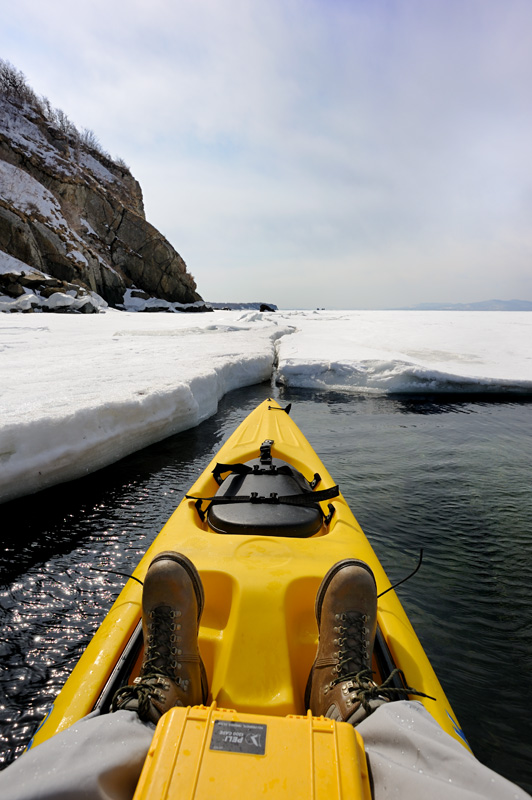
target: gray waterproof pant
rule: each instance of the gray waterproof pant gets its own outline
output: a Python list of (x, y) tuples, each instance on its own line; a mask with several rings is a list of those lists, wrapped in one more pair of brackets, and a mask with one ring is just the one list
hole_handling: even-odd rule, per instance
[[(413, 701), (399, 701), (382, 706), (356, 727), (363, 737), (373, 782), (375, 800), (531, 800), (530, 796), (521, 789), (484, 766), (461, 745), (441, 729), (420, 703)], [(0, 774), (0, 798), (6, 800), (131, 800), (153, 735), (154, 725), (142, 723), (133, 712), (121, 711), (104, 716), (90, 715), (67, 730), (27, 752)]]

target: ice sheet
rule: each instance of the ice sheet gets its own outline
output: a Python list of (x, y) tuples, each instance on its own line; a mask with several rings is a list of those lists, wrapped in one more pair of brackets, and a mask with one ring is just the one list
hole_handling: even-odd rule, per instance
[(215, 412), (219, 398), (232, 389), (267, 380), (271, 374), (275, 356), (275, 340), (287, 330), (274, 321), (264, 321), (259, 313), (216, 312), (207, 314), (133, 314), (113, 311), (98, 315), (0, 314), (0, 502), (91, 472), (153, 442), (195, 425)]
[(532, 314), (525, 312), (377, 311), (320, 312), (292, 312), (288, 319), (299, 328), (295, 335), (282, 341), (279, 350), (278, 381), (287, 386), (343, 391), (396, 393), (449, 392), (532, 392)]
[(227, 391), (269, 379), (291, 386), (354, 392), (491, 392), (498, 391), (532, 393), (532, 314), (525, 312), (334, 312), (286, 311), (263, 314), (257, 311), (218, 311), (202, 314), (140, 314), (109, 310), (95, 315), (24, 314), (0, 314), (0, 502), (91, 472), (151, 443), (195, 425), (215, 412), (219, 400)]

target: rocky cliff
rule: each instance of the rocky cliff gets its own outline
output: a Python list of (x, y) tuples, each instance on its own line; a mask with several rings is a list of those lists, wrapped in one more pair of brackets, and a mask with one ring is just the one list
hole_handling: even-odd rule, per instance
[[(143, 297), (155, 297), (173, 303), (191, 304), (201, 299), (183, 260), (166, 239), (145, 219), (141, 188), (123, 162), (113, 160), (99, 148), (93, 134), (83, 137), (61, 112), (47, 113), (46, 101), (38, 100), (23, 82), (17, 89), (3, 82), (0, 69), (0, 293), (15, 297), (28, 290), (19, 277), (25, 264), (31, 268), (26, 272), (49, 283), (41, 287), (45, 293), (98, 293), (110, 306), (120, 307), (126, 294), (139, 290)], [(24, 78), (11, 67), (11, 74)]]

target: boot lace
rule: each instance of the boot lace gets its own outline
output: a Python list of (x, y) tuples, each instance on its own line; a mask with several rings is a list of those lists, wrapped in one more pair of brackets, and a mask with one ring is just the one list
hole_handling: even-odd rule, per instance
[[(407, 695), (412, 695), (429, 698), (436, 699), (409, 686), (402, 670), (395, 668), (379, 686), (373, 679), (374, 672), (370, 668), (369, 638), (370, 631), (366, 624), (368, 620), (367, 615), (356, 612), (346, 612), (338, 615), (341, 624), (335, 629), (340, 635), (336, 641), (338, 645), (338, 661), (335, 669), (337, 676), (330, 684), (331, 688), (339, 683), (347, 682), (352, 701), (358, 700), (365, 710), (370, 713), (372, 709), (370, 703), (376, 700), (390, 701), (403, 698)], [(395, 676), (400, 676), (403, 687), (392, 686)]]
[(114, 694), (111, 704), (111, 710), (116, 711), (126, 706), (129, 701), (136, 701), (137, 705), (135, 709), (140, 719), (148, 721), (153, 708), (152, 699), (157, 696), (157, 676), (151, 676), (149, 677), (143, 677), (138, 683), (122, 687)]
[(338, 647), (338, 661), (335, 668), (338, 677), (331, 683), (334, 685), (345, 680), (352, 679), (363, 671), (369, 671), (370, 654), (369, 649), (370, 644), (369, 637), (370, 631), (367, 625), (368, 619), (367, 615), (356, 612), (346, 612), (335, 616), (340, 623), (334, 628), (335, 632), (339, 634), (335, 642)]
[(181, 629), (180, 624), (175, 622), (176, 617), (180, 616), (180, 612), (175, 612), (170, 606), (159, 606), (150, 612), (150, 621), (148, 625), (148, 632), (145, 655), (141, 672), (141, 678), (159, 675), (163, 675), (176, 682), (175, 669), (177, 665), (176, 657), (178, 650), (174, 643), (180, 642), (181, 637), (174, 632)]
[(177, 664), (176, 656), (179, 652), (176, 643), (181, 641), (181, 637), (174, 632), (181, 630), (181, 625), (174, 620), (181, 615), (168, 606), (158, 606), (150, 612), (150, 620), (147, 627), (147, 637), (145, 654), (140, 674), (133, 684), (121, 687), (114, 695), (111, 704), (112, 710), (117, 710), (133, 700), (137, 701), (137, 713), (141, 719), (149, 719), (150, 711), (152, 707), (151, 701), (156, 698), (162, 701), (161, 686), (166, 682), (160, 678), (168, 678), (176, 684), (180, 685), (180, 678), (176, 676), (175, 671)]

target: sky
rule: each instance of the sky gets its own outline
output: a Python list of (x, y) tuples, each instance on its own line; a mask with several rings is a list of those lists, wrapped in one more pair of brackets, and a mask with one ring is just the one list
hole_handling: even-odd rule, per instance
[(149, 0), (16, 0), (0, 0), (0, 55), (24, 73), (33, 89), (67, 114), (77, 127), (92, 129), (106, 151), (125, 160), (142, 186), (147, 217), (169, 240), (185, 260), (205, 300), (273, 303), (283, 308), (395, 308), (426, 302), (472, 302), (491, 299), (532, 299), (532, 46), (532, 3), (528, 0)]

